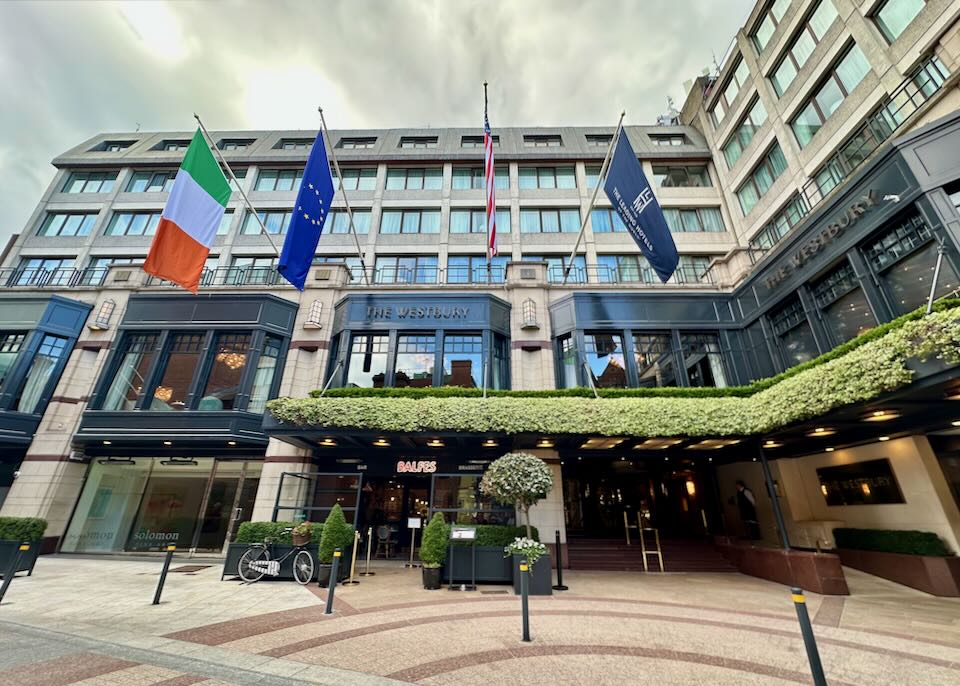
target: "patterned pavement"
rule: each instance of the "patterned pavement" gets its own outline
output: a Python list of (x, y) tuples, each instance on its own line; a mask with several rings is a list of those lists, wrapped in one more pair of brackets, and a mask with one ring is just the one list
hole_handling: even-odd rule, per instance
[[(531, 643), (522, 643), (519, 600), (499, 587), (483, 587), (477, 592), (423, 591), (418, 572), (383, 563), (358, 585), (338, 587), (334, 615), (323, 616), (325, 590), (280, 582), (243, 585), (231, 580), (220, 582), (218, 566), (170, 578), (161, 606), (149, 606), (157, 565), (153, 563), (42, 557), (33, 578), (17, 578), (0, 610), (0, 645), (15, 647), (0, 651), (0, 683), (42, 686), (113, 684), (152, 686), (238, 684), (368, 684), (411, 683), (437, 685), (512, 684), (521, 681), (562, 684), (808, 684), (810, 676), (788, 588), (739, 575), (572, 572), (564, 577), (571, 590), (549, 598), (531, 598)], [(960, 600), (935, 598), (849, 570), (850, 597), (807, 596), (827, 677), (831, 685), (960, 684)]]

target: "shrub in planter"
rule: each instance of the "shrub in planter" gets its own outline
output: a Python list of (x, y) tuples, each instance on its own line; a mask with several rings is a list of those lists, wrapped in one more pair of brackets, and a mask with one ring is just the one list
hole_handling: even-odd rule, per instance
[(42, 539), (47, 526), (46, 520), (40, 518), (20, 517), (0, 517), (0, 540), (5, 540), (21, 542), (36, 542)]
[(541, 459), (528, 453), (515, 452), (506, 454), (492, 463), (482, 477), (480, 488), (483, 493), (492, 497), (500, 503), (514, 505), (518, 513), (523, 512), (526, 526), (526, 538), (532, 539), (532, 529), (529, 518), (530, 507), (548, 495), (553, 486), (552, 473), (550, 467)]
[(291, 537), (293, 545), (298, 546), (303, 546), (308, 544), (311, 542), (313, 533), (313, 524), (308, 521), (304, 521), (295, 526), (291, 532)]
[(951, 552), (943, 540), (938, 537), (935, 533), (911, 530), (891, 530), (848, 528), (835, 528), (833, 532), (836, 548), (857, 550), (941, 557), (952, 556)]
[[(290, 531), (284, 532), (285, 529), (291, 529), (300, 525), (294, 522), (287, 521), (269, 522), (245, 522), (240, 524), (234, 543), (241, 544), (259, 543), (269, 539), (274, 543), (280, 545), (292, 545), (292, 536)], [(312, 532), (311, 541), (319, 541), (322, 535), (323, 523), (309, 523)]]
[[(318, 578), (320, 585), (326, 585), (330, 580), (331, 566), (336, 548), (344, 552), (354, 543), (354, 528), (347, 523), (340, 505), (336, 504), (331, 510), (324, 524), (319, 543), (318, 554), (319, 565)], [(347, 569), (346, 557), (342, 557), (340, 563), (340, 573), (346, 573)]]
[(446, 523), (442, 513), (436, 512), (424, 530), (421, 543), (420, 556), (423, 566), (422, 570), (423, 588), (430, 590), (440, 589), (440, 569), (446, 557), (447, 551), (447, 541), (449, 537), (449, 527)]

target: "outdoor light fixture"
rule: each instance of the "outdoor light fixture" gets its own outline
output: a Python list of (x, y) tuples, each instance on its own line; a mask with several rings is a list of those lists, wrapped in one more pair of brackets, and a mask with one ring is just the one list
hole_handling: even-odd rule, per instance
[(882, 422), (894, 419), (900, 416), (899, 413), (893, 410), (876, 410), (863, 417), (863, 421), (874, 422)]
[(321, 318), (323, 306), (322, 302), (319, 300), (313, 300), (308, 310), (307, 316), (303, 324), (303, 329), (318, 329), (322, 328)]
[(105, 330), (109, 328), (110, 321), (116, 307), (116, 302), (111, 299), (106, 299), (102, 303), (93, 320), (87, 327), (91, 330)]
[(486, 439), (482, 444), (483, 447), (488, 448), (494, 448), (498, 446), (498, 442), (493, 439)]
[(889, 441), (891, 437), (887, 436), (881, 436), (877, 439), (882, 442)]
[(686, 488), (687, 492), (690, 496), (694, 496), (696, 492), (696, 488), (695, 483), (691, 480), (686, 480)]
[(529, 298), (522, 302), (521, 308), (522, 316), (522, 328), (528, 330), (536, 330), (540, 328), (537, 318), (536, 309), (536, 304), (533, 299)]
[(165, 460), (161, 460), (160, 464), (168, 466), (197, 466), (198, 462), (194, 459), (190, 458), (184, 458), (172, 457)]
[(107, 440), (103, 440), (102, 443), (104, 445), (112, 445), (112, 441)]
[(172, 445), (172, 441), (166, 440), (162, 443), (166, 446), (170, 446)]
[(825, 450), (827, 452), (832, 452), (836, 449), (832, 447), (826, 447)]
[(338, 444), (333, 438), (329, 437), (324, 437), (320, 442), (319, 440), (319, 445), (326, 447), (334, 447)]
[(541, 438), (536, 445), (537, 448), (550, 448), (554, 447), (555, 443), (551, 439), (545, 438)]
[(429, 447), (439, 448), (444, 446), (444, 442), (437, 438), (435, 438), (428, 441), (426, 445)]
[(235, 441), (227, 441), (228, 445), (232, 446), (236, 446), (237, 444), (237, 442)]
[(782, 447), (784, 443), (769, 439), (763, 442), (763, 447), (768, 448), (775, 448)]
[(807, 433), (807, 436), (812, 437), (823, 437), (832, 435), (836, 433), (836, 429), (825, 427), (816, 427), (811, 431)]
[(373, 441), (373, 445), (379, 447), (388, 447), (391, 445), (389, 441), (382, 437), (380, 437)]

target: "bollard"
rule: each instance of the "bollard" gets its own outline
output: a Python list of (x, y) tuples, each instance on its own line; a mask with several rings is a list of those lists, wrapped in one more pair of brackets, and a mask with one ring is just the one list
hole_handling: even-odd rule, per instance
[(529, 575), (528, 571), (529, 565), (526, 563), (520, 563), (519, 568), (521, 576), (521, 590), (522, 612), (522, 642), (530, 642), (528, 596)]
[(155, 605), (159, 604), (165, 581), (168, 571), (176, 546), (174, 545), (168, 545), (166, 549), (167, 550), (162, 569), (152, 604)]
[(355, 531), (354, 542), (352, 553), (349, 580), (343, 583), (346, 585), (353, 585), (361, 583), (354, 579), (356, 562), (357, 550), (359, 546), (360, 534)]
[(334, 552), (331, 570), (327, 590), (328, 590), (325, 610), (324, 615), (333, 615), (333, 606), (335, 590), (339, 571), (339, 565), (342, 552), (338, 547)]
[(21, 543), (18, 548), (17, 552), (13, 557), (11, 564), (5, 572), (3, 582), (0, 586), (0, 602), (1, 602), (16, 573), (22, 553), (30, 550), (30, 543)]
[(562, 591), (568, 590), (567, 586), (563, 584), (562, 575), (562, 567), (563, 557), (562, 553), (560, 531), (556, 529), (555, 547), (557, 558), (557, 584), (552, 587), (553, 590)]
[(827, 683), (820, 658), (808, 613), (803, 590), (794, 586), (791, 591), (807, 654), (813, 680), (814, 686), (826, 686)]
[(371, 525), (368, 530), (365, 571), (360, 573), (359, 576), (372, 576), (376, 573), (370, 571), (370, 563), (371, 551), (373, 540), (373, 529)]

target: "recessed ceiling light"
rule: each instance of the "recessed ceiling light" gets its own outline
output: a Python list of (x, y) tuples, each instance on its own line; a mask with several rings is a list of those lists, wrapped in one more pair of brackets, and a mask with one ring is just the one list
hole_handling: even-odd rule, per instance
[(490, 448), (494, 448), (498, 446), (498, 442), (494, 439), (486, 439), (482, 444), (483, 447)]
[(337, 445), (337, 442), (331, 437), (324, 437), (320, 442), (319, 440), (319, 445), (326, 447), (333, 447)]
[(435, 438), (428, 441), (426, 445), (430, 447), (444, 447), (444, 442), (439, 439)]
[(172, 445), (172, 442), (168, 440), (163, 441), (163, 443), (165, 446), (169, 446)]
[(832, 447), (826, 447), (825, 450), (827, 452), (832, 452), (836, 449)]
[(373, 445), (379, 447), (390, 447), (390, 442), (383, 437), (380, 437), (373, 441)]
[(237, 442), (232, 440), (227, 442), (229, 446), (236, 446), (237, 444)]
[(104, 445), (112, 445), (112, 441), (107, 440), (103, 440), (102, 443)]
[(880, 436), (878, 440), (881, 441), (889, 441), (891, 437), (887, 436)]
[(536, 447), (541, 448), (550, 448), (554, 447), (554, 443), (551, 439), (547, 438), (542, 438), (537, 442)]
[(899, 417), (899, 412), (892, 410), (875, 410), (863, 417), (863, 421), (876, 422), (882, 422), (891, 420)]
[(816, 427), (811, 431), (807, 433), (807, 436), (814, 437), (824, 437), (832, 435), (836, 433), (835, 429), (827, 427)]
[(784, 443), (769, 439), (764, 442), (763, 447), (769, 448), (773, 448), (782, 447)]
[(954, 421), (950, 423), (954, 426), (960, 426), (960, 420), (954, 420)]

